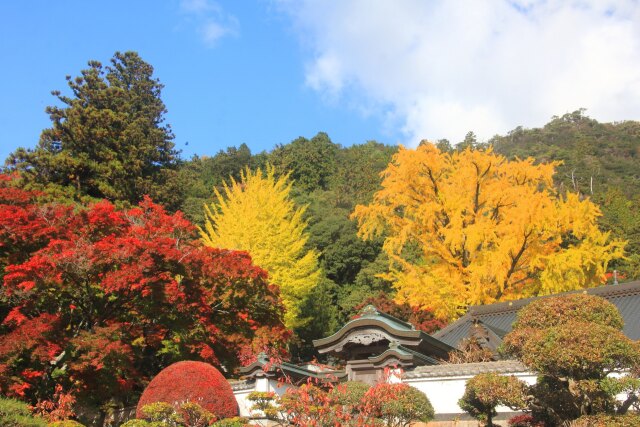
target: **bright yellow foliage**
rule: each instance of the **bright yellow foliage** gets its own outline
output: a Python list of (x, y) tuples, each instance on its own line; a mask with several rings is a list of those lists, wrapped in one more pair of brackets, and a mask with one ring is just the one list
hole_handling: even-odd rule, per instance
[(253, 172), (248, 169), (243, 172), (239, 183), (232, 179), (229, 185), (225, 183), (223, 195), (215, 189), (216, 201), (209, 207), (205, 206), (206, 221), (204, 230), (200, 229), (202, 239), (208, 246), (247, 251), (257, 265), (265, 269), (269, 274), (271, 282), (279, 286), (286, 310), (285, 323), (288, 327), (300, 326), (304, 321), (300, 316), (300, 305), (320, 279), (321, 273), (318, 266), (318, 254), (314, 251), (303, 251), (307, 238), (305, 233), (306, 223), (303, 218), (305, 208), (297, 208), (290, 198), (291, 184), (287, 176), (275, 177), (274, 167), (268, 166), (265, 172), (259, 169)]
[(357, 206), (353, 215), (358, 221), (360, 237), (386, 236), (383, 248), (391, 260), (390, 271), (386, 277), (398, 288), (398, 299), (423, 308), (433, 309), (440, 318), (455, 319), (469, 306), (602, 285), (608, 262), (623, 257), (624, 242), (608, 240), (608, 234), (600, 231), (596, 222), (601, 213), (598, 207), (588, 199), (582, 200), (576, 194), (558, 195), (553, 186), (552, 176), (557, 163), (535, 164), (533, 159), (509, 161), (490, 150), (467, 150), (451, 153), (441, 152), (431, 143), (423, 143), (415, 150), (402, 147), (384, 172), (382, 186), (369, 206)]

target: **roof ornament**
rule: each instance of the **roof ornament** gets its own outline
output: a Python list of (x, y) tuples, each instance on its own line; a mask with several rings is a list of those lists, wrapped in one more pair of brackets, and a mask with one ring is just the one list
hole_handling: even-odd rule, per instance
[(398, 349), (399, 345), (400, 345), (398, 341), (394, 340), (389, 342), (389, 349)]
[(379, 314), (376, 308), (372, 305), (367, 305), (367, 306), (363, 308), (361, 312), (361, 316), (366, 317), (364, 316), (368, 317), (375, 316)]

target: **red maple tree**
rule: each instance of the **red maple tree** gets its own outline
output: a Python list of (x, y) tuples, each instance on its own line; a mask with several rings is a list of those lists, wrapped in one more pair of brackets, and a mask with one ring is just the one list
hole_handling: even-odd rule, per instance
[(203, 247), (193, 225), (179, 213), (170, 214), (146, 197), (136, 208), (120, 210), (106, 200), (87, 207), (38, 203), (38, 194), (18, 189), (10, 177), (0, 175), (0, 274), (4, 273), (0, 299), (0, 392), (33, 401), (52, 398), (56, 382), (82, 398), (103, 402), (109, 398), (130, 404), (147, 381), (164, 367), (178, 360), (199, 359), (230, 370), (237, 365), (237, 356), (248, 348), (261, 351), (267, 335), (272, 346), (285, 342), (290, 335), (281, 322), (283, 311), (277, 288), (269, 284), (266, 272), (253, 264), (247, 253)]

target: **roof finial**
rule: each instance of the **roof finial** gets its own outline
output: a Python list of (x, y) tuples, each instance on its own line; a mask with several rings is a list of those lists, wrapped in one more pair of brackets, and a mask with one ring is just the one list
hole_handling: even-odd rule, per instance
[(374, 316), (378, 314), (378, 312), (376, 308), (372, 305), (368, 305), (361, 311), (361, 315), (364, 316)]

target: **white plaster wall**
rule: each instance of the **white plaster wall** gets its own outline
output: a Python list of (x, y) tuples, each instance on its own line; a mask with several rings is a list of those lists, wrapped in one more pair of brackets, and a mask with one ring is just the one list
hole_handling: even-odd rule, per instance
[(247, 390), (240, 390), (234, 391), (235, 398), (238, 404), (239, 411), (239, 415), (243, 417), (248, 417), (250, 414), (250, 408), (252, 403), (246, 399), (246, 396), (254, 390), (252, 388)]
[[(436, 414), (441, 414), (464, 413), (457, 403), (464, 393), (466, 381), (474, 376), (469, 375), (464, 376), (446, 377), (414, 378), (404, 378), (400, 381), (416, 388), (426, 394), (433, 406)], [(276, 381), (262, 378), (256, 380), (254, 389), (233, 391), (238, 403), (241, 416), (247, 417), (252, 415), (250, 409), (252, 403), (246, 399), (247, 395), (254, 391), (274, 392), (281, 397), (291, 385), (281, 385)], [(536, 376), (527, 372), (503, 374), (500, 375), (513, 375), (529, 384), (534, 384), (536, 381)], [(505, 412), (511, 412), (510, 408), (500, 406), (496, 408), (498, 413)], [(618, 400), (623, 400), (627, 396), (620, 395)], [(392, 382), (398, 382), (397, 377), (394, 376)], [(621, 376), (618, 374), (613, 374), (613, 376)]]
[(250, 389), (233, 391), (238, 404), (240, 416), (247, 417), (254, 415), (260, 415), (254, 412), (252, 415), (251, 409), (250, 409), (253, 404), (251, 401), (247, 400), (247, 396), (253, 391), (266, 392), (273, 392), (280, 396), (282, 396), (291, 385), (285, 384), (279, 384), (278, 381), (263, 378), (259, 378), (255, 380), (254, 388)]
[[(457, 404), (459, 399), (463, 396), (465, 389), (466, 381), (474, 376), (458, 376), (454, 377), (441, 377), (419, 378), (405, 378), (402, 382), (414, 387), (426, 394), (434, 408), (436, 414), (465, 413)], [(536, 376), (529, 373), (515, 373), (503, 375), (513, 375), (526, 382), (532, 384), (536, 382)], [(496, 408), (498, 412), (511, 412), (510, 408), (502, 407)]]

